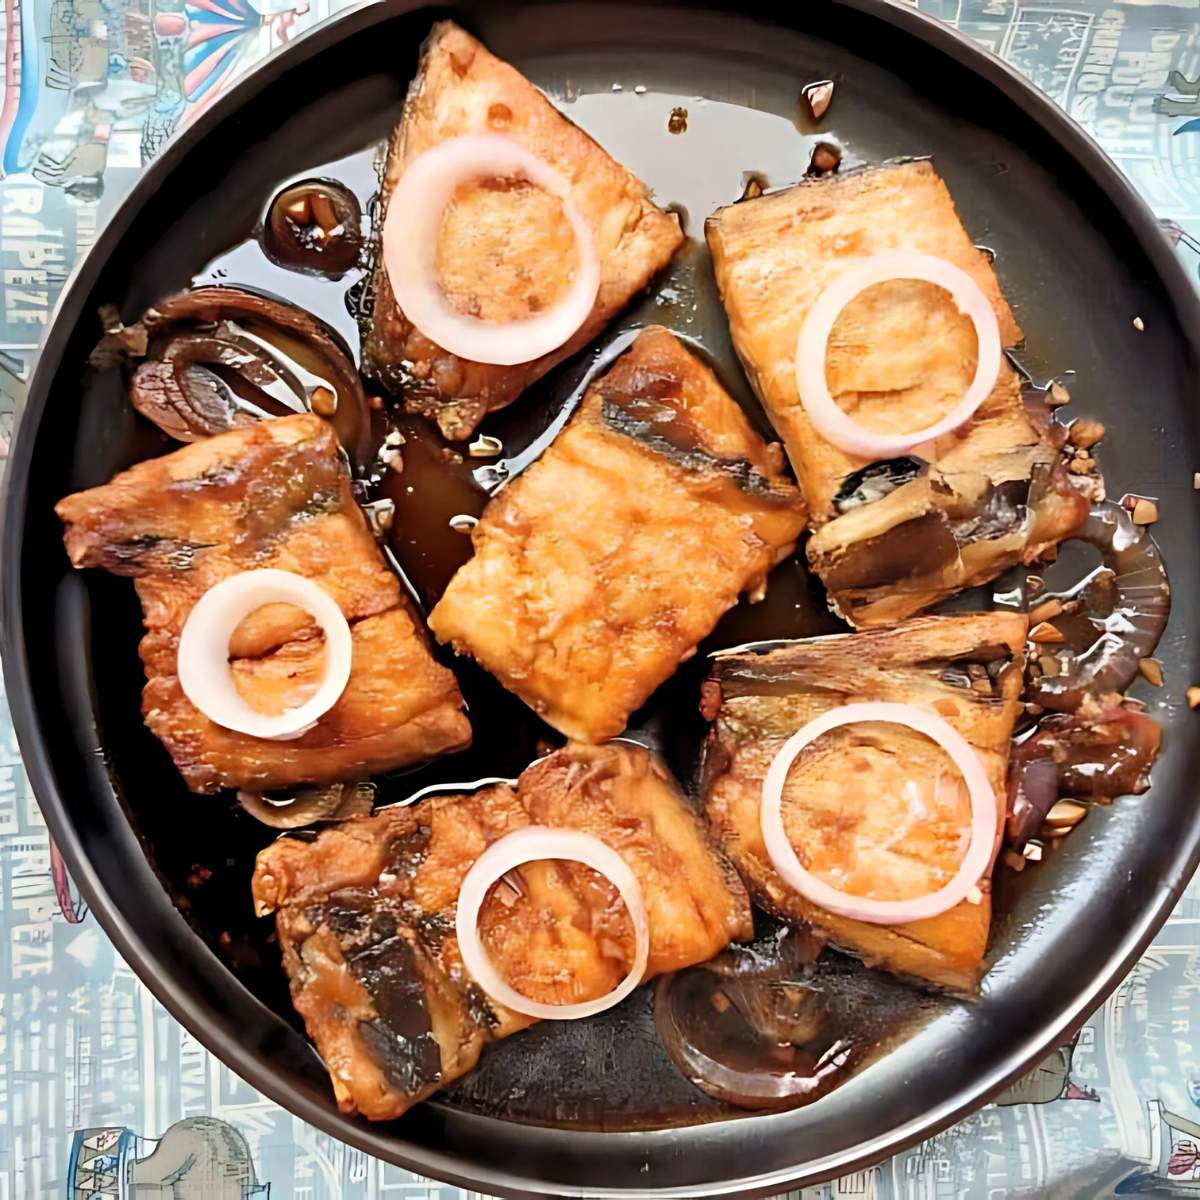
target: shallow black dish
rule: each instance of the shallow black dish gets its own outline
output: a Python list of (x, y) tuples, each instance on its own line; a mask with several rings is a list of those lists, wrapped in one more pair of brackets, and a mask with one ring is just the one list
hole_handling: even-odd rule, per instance
[[(1142, 202), (1097, 148), (1015, 73), (912, 9), (871, 0), (810, 0), (782, 19), (769, 4), (481, 4), (436, 10), (398, 0), (351, 11), (290, 46), (235, 87), (151, 165), (75, 274), (47, 338), (9, 466), (3, 544), (3, 646), (6, 683), (33, 787), (78, 883), (119, 949), (173, 1013), (240, 1074), (303, 1118), (378, 1156), (492, 1193), (669, 1194), (767, 1193), (833, 1176), (885, 1157), (976, 1108), (1080, 1022), (1125, 973), (1160, 925), (1200, 857), (1200, 750), (1182, 694), (1200, 675), (1200, 647), (1186, 633), (1200, 597), (1200, 533), (1190, 475), (1200, 464), (1196, 407), (1200, 302)], [(282, 180), (303, 176), (388, 135), (431, 20), (451, 14), (530, 76), (655, 188), (660, 202), (684, 205), (693, 237), (710, 207), (738, 196), (748, 170), (781, 184), (803, 174), (813, 131), (788, 129), (803, 83), (833, 77), (838, 89), (825, 128), (843, 140), (850, 161), (933, 152), (972, 233), (998, 253), (1000, 277), (1030, 340), (1023, 359), (1036, 377), (1074, 368), (1076, 408), (1109, 424), (1101, 461), (1111, 490), (1157, 495), (1163, 516), (1155, 530), (1172, 578), (1175, 611), (1159, 654), (1167, 669), (1167, 688), (1143, 693), (1167, 732), (1151, 793), (1093, 813), (1056, 855), (1001, 886), (982, 1006), (948, 1006), (907, 1041), (810, 1109), (646, 1132), (597, 1132), (520, 1124), (520, 1088), (423, 1105), (397, 1124), (376, 1127), (338, 1115), (324, 1073), (289, 1012), (283, 979), (248, 914), (249, 857), (266, 836), (219, 801), (188, 796), (139, 718), (138, 611), (127, 581), (70, 572), (52, 504), (164, 446), (128, 409), (116, 375), (84, 376), (100, 304), (117, 302), (126, 320), (197, 273), (247, 235)], [(646, 995), (585, 1031), (537, 1032), (513, 1039), (497, 1053), (526, 1055), (528, 1090), (564, 1089), (569, 1078), (601, 1078), (605, 1046), (653, 1048)], [(690, 254), (665, 306), (649, 301), (622, 323), (656, 318), (697, 339), (744, 396), (720, 318), (707, 305), (704, 255)], [(550, 378), (528, 404), (546, 413), (570, 390), (579, 362)], [(512, 772), (521, 762), (486, 762), (483, 754), (439, 777)], [(804, 603), (774, 635), (813, 632), (818, 616)], [(667, 135), (670, 108), (691, 98), (687, 133)], [(216, 870), (215, 880), (190, 896), (186, 878), (194, 862)], [(605, 1095), (640, 1090), (642, 1080), (610, 1071)], [(309, 304), (305, 281), (295, 275), (288, 296)], [(538, 1055), (527, 1039), (561, 1039)]]

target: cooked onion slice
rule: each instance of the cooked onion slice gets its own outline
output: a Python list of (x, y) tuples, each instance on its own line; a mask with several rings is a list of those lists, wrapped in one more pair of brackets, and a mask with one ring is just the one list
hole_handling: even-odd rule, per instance
[[(790, 737), (773, 760), (763, 784), (760, 818), (763, 835), (772, 864), (786, 882), (814, 904), (845, 917), (881, 924), (896, 925), (936, 916), (968, 898), (986, 872), (991, 859), (997, 825), (996, 800), (980, 759), (968, 742), (937, 714), (907, 704), (872, 702), (845, 705), (822, 714)], [(814, 876), (802, 866), (785, 833), (782, 815), (783, 788), (792, 763), (806, 746), (830, 730), (862, 722), (881, 722), (902, 725), (928, 737), (944, 749), (964, 777), (970, 795), (972, 811), (971, 841), (955, 876), (940, 890), (912, 899), (888, 901), (862, 897), (838, 890)]]
[[(570, 183), (549, 165), (513, 139), (492, 133), (449, 138), (416, 157), (406, 168), (391, 195), (382, 233), (383, 258), (394, 296), (405, 316), (432, 342), (465, 360), (507, 366), (532, 361), (558, 348), (579, 329), (593, 309), (600, 282), (600, 267), (590, 226), (570, 197)], [(436, 254), (442, 217), (458, 186), (475, 178), (523, 178), (559, 198), (574, 234), (578, 257), (575, 275), (565, 295), (549, 309), (527, 319), (507, 322), (487, 321), (458, 312), (448, 302), (437, 281)]]
[[(262, 569), (243, 572), (226, 579), (209, 589), (193, 607), (181, 631), (176, 669), (182, 689), (193, 705), (212, 721), (225, 728), (264, 739), (283, 740), (298, 737), (315, 725), (318, 719), (336, 703), (349, 681), (352, 655), (352, 640), (349, 626), (338, 604), (313, 581), (283, 569)], [(325, 674), (315, 694), (306, 702), (274, 716), (252, 708), (237, 691), (230, 668), (228, 649), (231, 637), (244, 618), (264, 605), (281, 602), (295, 605), (311, 615), (325, 634)]]
[[(971, 276), (955, 265), (936, 256), (912, 252), (890, 252), (870, 257), (849, 267), (826, 287), (806, 316), (799, 335), (795, 359), (795, 373), (800, 399), (815, 428), (825, 439), (850, 454), (873, 460), (894, 458), (910, 451), (913, 447), (953, 431), (969, 419), (993, 388), (1001, 365), (1002, 349), (998, 323), (990, 302)], [(944, 289), (975, 327), (978, 343), (976, 374), (961, 401), (942, 419), (924, 428), (900, 434), (883, 434), (864, 428), (843, 411), (830, 394), (826, 376), (827, 344), (837, 318), (849, 302), (870, 286), (897, 279), (926, 281)]]
[[(596, 837), (576, 831), (533, 826), (508, 834), (490, 845), (471, 867), (463, 881), (457, 901), (456, 933), (465, 969), (493, 1000), (511, 1010), (541, 1019), (576, 1019), (590, 1016), (616, 1005), (640, 984), (646, 968), (649, 949), (649, 932), (643, 893), (637, 879), (622, 857)], [(589, 1001), (571, 1004), (546, 1004), (532, 1000), (513, 989), (501, 976), (489, 958), (478, 934), (478, 915), (490, 887), (507, 872), (527, 862), (558, 859), (580, 862), (606, 877), (617, 888), (632, 921), (636, 940), (634, 960), (624, 980), (608, 995)]]

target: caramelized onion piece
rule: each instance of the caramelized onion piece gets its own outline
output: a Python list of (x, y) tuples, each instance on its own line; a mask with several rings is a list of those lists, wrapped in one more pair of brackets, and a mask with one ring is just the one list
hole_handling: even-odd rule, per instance
[(846, 1074), (863, 1051), (860, 1042), (823, 1033), (829, 997), (799, 982), (738, 979), (727, 981), (703, 969), (692, 969), (664, 977), (656, 989), (655, 1014), (658, 1036), (675, 1065), (690, 1082), (713, 1097), (741, 1107), (763, 1109), (790, 1107), (808, 1103), (830, 1089)]
[(332, 785), (299, 790), (285, 796), (278, 796), (239, 790), (237, 794), (239, 804), (253, 817), (266, 825), (279, 829), (294, 829), (321, 821), (341, 820), (360, 815), (367, 815), (373, 810), (374, 786), (369, 783), (337, 783)]
[(356, 466), (365, 466), (372, 457), (370, 409), (356, 367), (338, 338), (311, 314), (286, 302), (238, 288), (209, 286), (181, 293), (148, 310), (135, 325), (124, 327), (111, 309), (102, 314), (107, 332), (91, 359), (96, 366), (109, 366), (115, 361), (137, 362), (129, 390), (134, 407), (171, 437), (190, 442), (268, 417), (311, 410), (330, 419), (342, 444)]
[(279, 193), (271, 203), (260, 237), (264, 251), (277, 265), (311, 274), (338, 276), (357, 265), (362, 247), (361, 210), (356, 197), (341, 184), (326, 179), (309, 179), (290, 186)]
[[(1044, 675), (1030, 682), (1027, 698), (1047, 708), (1069, 712), (1079, 709), (1086, 698), (1121, 692), (1138, 676), (1140, 660), (1151, 657), (1166, 625), (1170, 609), (1170, 588), (1160, 553), (1147, 529), (1134, 523), (1126, 510), (1111, 501), (1094, 506), (1086, 523), (1076, 536), (1101, 550), (1105, 564), (1069, 592), (1056, 594), (1059, 601), (1078, 601), (1087, 611), (1087, 619), (1099, 635), (1084, 648), (1055, 651), (1062, 665), (1056, 675)], [(1038, 596), (1039, 603), (1052, 597)]]
[(1039, 748), (1026, 754), (1021, 752), (1032, 743), (1031, 739), (1015, 750), (1010, 764), (1006, 830), (1008, 840), (1018, 846), (1037, 834), (1047, 814), (1059, 798), (1058, 766), (1048, 752), (1043, 758)]
[(750, 1109), (782, 1109), (808, 1104), (844, 1081), (905, 1020), (928, 1003), (919, 994), (881, 974), (834, 954), (817, 958), (816, 945), (804, 929), (793, 933), (784, 925), (744, 947), (732, 947), (710, 963), (662, 977), (655, 990), (655, 1024), (660, 1041), (679, 1071), (702, 1091), (726, 1103)]
[(1123, 795), (1140, 794), (1149, 787), (1149, 774), (1161, 745), (1161, 729), (1155, 720), (1122, 704), (1118, 694), (1089, 700), (1074, 714), (1055, 713), (1044, 717), (1033, 734), (1014, 749), (1010, 766), (1007, 837), (1018, 846), (1039, 832), (1046, 815), (1060, 797), (1106, 802)]

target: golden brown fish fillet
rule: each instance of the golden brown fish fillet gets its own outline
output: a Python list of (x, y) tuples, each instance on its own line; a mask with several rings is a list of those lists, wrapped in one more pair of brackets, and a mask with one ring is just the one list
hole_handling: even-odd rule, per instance
[[(916, 251), (941, 257), (969, 273), (992, 303), (1004, 347), (1012, 347), (1022, 336), (986, 255), (974, 246), (932, 164), (917, 160), (805, 181), (787, 190), (722, 208), (706, 222), (706, 234), (737, 351), (789, 454), (811, 513), (810, 562), (827, 586), (832, 604), (849, 622), (864, 627), (898, 621), (966, 587), (987, 581), (1017, 562), (1031, 562), (1082, 525), (1089, 505), (1071, 486), (1052, 437), (1029, 418), (1013, 370), (1004, 362), (991, 394), (971, 420), (949, 435), (916, 448), (905, 457), (878, 463), (846, 453), (817, 434), (798, 396), (794, 365), (797, 340), (807, 312), (846, 263), (888, 251)], [(895, 281), (866, 290), (844, 310), (828, 342), (827, 375), (831, 393), (856, 420), (879, 432), (902, 432), (937, 422), (967, 389), (976, 365), (976, 332), (939, 288), (917, 281)]]
[[(295, 415), (220, 434), (135, 466), (105, 485), (66, 497), (55, 508), (65, 525), (66, 549), (75, 567), (99, 567), (134, 578), (147, 629), (139, 648), (147, 675), (142, 714), (194, 792), (211, 792), (225, 786), (261, 790), (358, 778), (424, 760), (469, 744), (471, 733), (456, 680), (432, 658), (425, 634), (366, 526), (330, 425), (315, 415)], [(176, 658), (180, 632), (195, 602), (216, 583), (243, 570), (271, 567), (313, 579), (337, 601), (352, 628), (353, 658), (349, 683), (339, 700), (310, 731), (292, 740), (263, 740), (218, 726), (193, 707), (178, 684)], [(265, 711), (281, 711), (297, 681), (320, 679), (323, 641), (311, 618), (289, 605), (268, 605), (246, 618), (230, 643), (231, 665), (243, 696)]]
[(695, 648), (743, 592), (760, 592), (772, 567), (791, 552), (805, 519), (800, 495), (784, 476), (779, 446), (765, 444), (710, 371), (663, 328), (650, 328), (587, 390), (578, 410), (539, 460), (491, 501), (473, 532), (474, 556), (457, 572), (429, 619), (436, 637), (473, 657), (561, 732), (583, 741), (602, 741), (621, 732), (628, 718)]
[[(382, 261), (373, 275), (373, 305), (364, 339), (364, 369), (405, 401), (407, 409), (435, 420), (448, 440), (467, 438), (488, 412), (505, 406), (555, 365), (587, 344), (670, 259), (684, 240), (676, 217), (656, 208), (643, 184), (563, 115), (527, 79), (452, 22), (441, 22), (433, 27), (389, 152), (383, 184), (383, 208), (408, 162), (445, 139), (467, 134), (498, 133), (517, 140), (571, 182), (571, 199), (591, 225), (602, 277), (593, 312), (573, 337), (556, 350), (531, 362), (510, 366), (474, 363), (443, 351), (409, 323), (396, 305)], [(437, 259), (441, 283), (455, 307), (486, 319), (521, 319), (554, 300), (575, 250), (558, 201), (536, 187), (492, 181), (459, 190), (444, 220)]]
[[(760, 832), (760, 793), (768, 768), (787, 738), (820, 714), (848, 703), (892, 701), (934, 710), (956, 729), (979, 754), (997, 799), (998, 837), (1003, 824), (1010, 742), (1020, 703), (1027, 620), (1022, 613), (917, 618), (897, 627), (779, 644), (775, 649), (737, 651), (716, 655), (701, 706), (713, 723), (705, 748), (702, 787), (709, 822), (758, 902), (781, 916), (803, 920), (826, 932), (835, 943), (872, 964), (958, 990), (973, 990), (980, 974), (990, 923), (990, 894), (985, 881), (979, 904), (966, 901), (936, 917), (899, 926), (884, 926), (837, 916), (812, 904), (783, 881), (771, 863)], [(952, 877), (966, 848), (961, 839), (970, 819), (970, 803), (957, 768), (934, 742), (895, 724), (848, 726), (814, 742), (790, 771), (784, 793), (785, 829), (802, 862), (840, 889), (883, 899), (909, 898), (938, 889)]]
[[(599, 748), (571, 744), (526, 769), (514, 790), (501, 784), (471, 795), (440, 796), (327, 828), (312, 843), (284, 838), (260, 853), (252, 884), (258, 913), (273, 912), (294, 1003), (329, 1070), (341, 1110), (387, 1120), (473, 1068), (484, 1046), (533, 1022), (493, 1002), (464, 972), (454, 931), (457, 895), (469, 867), (492, 840), (531, 823), (593, 834), (622, 855), (642, 886), (651, 938), (646, 978), (710, 959), (729, 942), (752, 934), (750, 908), (740, 879), (714, 848), (671, 776), (647, 750), (615, 742)], [(482, 937), (494, 963), (517, 991), (548, 1003), (580, 1002), (606, 994), (622, 980), (633, 952), (632, 926), (615, 888), (591, 871), (567, 862), (534, 862), (508, 873), (479, 912)]]

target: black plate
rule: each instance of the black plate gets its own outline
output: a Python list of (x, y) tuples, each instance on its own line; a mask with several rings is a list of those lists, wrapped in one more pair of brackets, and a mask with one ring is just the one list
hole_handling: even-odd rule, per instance
[[(1142, 202), (1098, 149), (1013, 71), (912, 9), (868, 0), (796, 3), (782, 19), (767, 5), (475, 4), (451, 11), (498, 53), (516, 63), (655, 187), (660, 201), (684, 203), (695, 235), (709, 208), (740, 193), (743, 171), (763, 171), (777, 184), (802, 174), (809, 142), (789, 126), (803, 82), (834, 77), (838, 92), (826, 125), (858, 160), (933, 152), (973, 235), (997, 251), (1002, 282), (1030, 339), (1024, 359), (1036, 376), (1075, 369), (1077, 407), (1110, 426), (1101, 461), (1112, 489), (1158, 495), (1164, 516), (1156, 530), (1174, 583), (1174, 615), (1161, 651), (1168, 687), (1148, 698), (1167, 735), (1150, 794), (1093, 813), (1062, 850), (1000, 891), (984, 1000), (977, 1007), (951, 1006), (845, 1086), (808, 1109), (644, 1133), (534, 1127), (471, 1110), (472, 1099), (420, 1106), (401, 1122), (377, 1127), (338, 1115), (324, 1073), (289, 1012), (281, 977), (254, 937), (242, 897), (253, 835), (216, 801), (187, 796), (138, 718), (137, 611), (128, 582), (69, 570), (52, 504), (163, 445), (131, 416), (115, 375), (85, 377), (99, 304), (117, 302), (127, 319), (204, 268), (249, 231), (276, 182), (365, 147), (394, 123), (421, 41), (438, 12), (400, 0), (356, 10), (298, 40), (239, 83), (149, 167), (75, 274), (47, 338), (9, 465), (3, 543), (3, 667), (23, 752), (40, 804), (82, 890), (120, 951), (170, 1010), (232, 1068), (301, 1117), (381, 1158), (494, 1193), (769, 1193), (873, 1163), (951, 1123), (992, 1095), (1080, 1022), (1127, 971), (1163, 920), (1200, 856), (1200, 748), (1181, 694), (1200, 674), (1200, 652), (1185, 631), (1196, 613), (1200, 535), (1190, 478), (1200, 462), (1195, 400), (1200, 303)], [(641, 308), (696, 337), (735, 380), (723, 326), (706, 311), (703, 255), (691, 262), (698, 308), (677, 287), (671, 304)], [(551, 1090), (597, 1066), (592, 1035), (579, 1035), (569, 1057), (542, 1056), (531, 1086)], [(221, 870), (223, 904), (186, 897), (191, 856)], [(668, 141), (669, 95), (692, 99), (687, 133)], [(491, 1100), (491, 1112), (527, 1117), (517, 1090)], [(548, 383), (543, 405), (570, 386), (570, 370)], [(631, 1030), (644, 1029), (644, 1001), (627, 1015)], [(222, 919), (239, 935), (221, 947)]]

